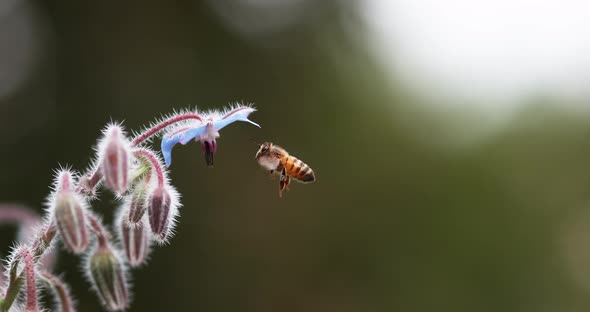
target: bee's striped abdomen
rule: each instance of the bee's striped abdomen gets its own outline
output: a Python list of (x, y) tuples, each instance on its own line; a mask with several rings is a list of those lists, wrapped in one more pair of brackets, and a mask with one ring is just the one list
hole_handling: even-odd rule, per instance
[(283, 166), (285, 167), (287, 174), (299, 181), (308, 183), (309, 182), (315, 182), (315, 176), (313, 170), (306, 164), (300, 160), (295, 157), (291, 156), (284, 157)]

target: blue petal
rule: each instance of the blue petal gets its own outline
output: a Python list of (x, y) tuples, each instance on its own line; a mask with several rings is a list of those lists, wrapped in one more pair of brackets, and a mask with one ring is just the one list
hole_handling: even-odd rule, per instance
[(206, 125), (198, 127), (189, 129), (189, 130), (182, 132), (181, 136), (177, 142), (179, 142), (184, 145), (186, 144), (196, 137), (206, 132)]
[(181, 134), (177, 134), (172, 137), (164, 136), (163, 137), (161, 143), (161, 150), (164, 157), (165, 163), (167, 167), (169, 167), (171, 163), (171, 153), (173, 146), (179, 141)]
[(234, 122), (237, 121), (241, 121), (250, 123), (260, 128), (260, 126), (256, 123), (252, 121), (247, 118), (249, 114), (255, 111), (253, 108), (248, 108), (236, 112), (225, 118), (213, 122), (213, 126), (216, 131), (218, 131), (223, 128), (229, 124)]

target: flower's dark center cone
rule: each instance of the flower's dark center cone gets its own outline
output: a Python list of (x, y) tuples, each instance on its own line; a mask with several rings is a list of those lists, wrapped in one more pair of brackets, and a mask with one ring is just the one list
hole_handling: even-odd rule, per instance
[(204, 149), (205, 159), (208, 167), (209, 166), (213, 166), (214, 162), (214, 157), (213, 159), (214, 153), (214, 151), (210, 143), (211, 142), (205, 142), (204, 145)]

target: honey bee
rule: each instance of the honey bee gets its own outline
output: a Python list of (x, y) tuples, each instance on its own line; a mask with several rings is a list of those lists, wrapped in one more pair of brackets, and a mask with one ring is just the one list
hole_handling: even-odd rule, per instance
[(314, 172), (307, 164), (295, 157), (290, 155), (286, 150), (272, 143), (264, 142), (266, 143), (261, 144), (255, 158), (261, 166), (268, 170), (271, 175), (277, 174), (280, 175), (279, 186), (279, 197), (282, 197), (283, 190), (288, 187), (292, 178), (303, 183), (311, 183), (316, 180)]

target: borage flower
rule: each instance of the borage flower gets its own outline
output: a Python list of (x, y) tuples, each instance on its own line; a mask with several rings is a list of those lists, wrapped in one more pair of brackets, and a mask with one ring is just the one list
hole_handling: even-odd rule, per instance
[(212, 111), (201, 114), (201, 120), (193, 120), (179, 126), (172, 128), (167, 132), (163, 136), (161, 144), (162, 153), (164, 156), (166, 166), (170, 166), (171, 162), (171, 151), (175, 144), (180, 143), (184, 145), (193, 140), (202, 142), (201, 143), (206, 162), (208, 166), (213, 166), (213, 157), (217, 149), (216, 139), (220, 137), (219, 130), (236, 121), (242, 121), (250, 123), (260, 128), (258, 124), (252, 121), (247, 118), (249, 114), (255, 111), (255, 108), (248, 106), (238, 106), (238, 107), (227, 109), (222, 112), (216, 111)]

